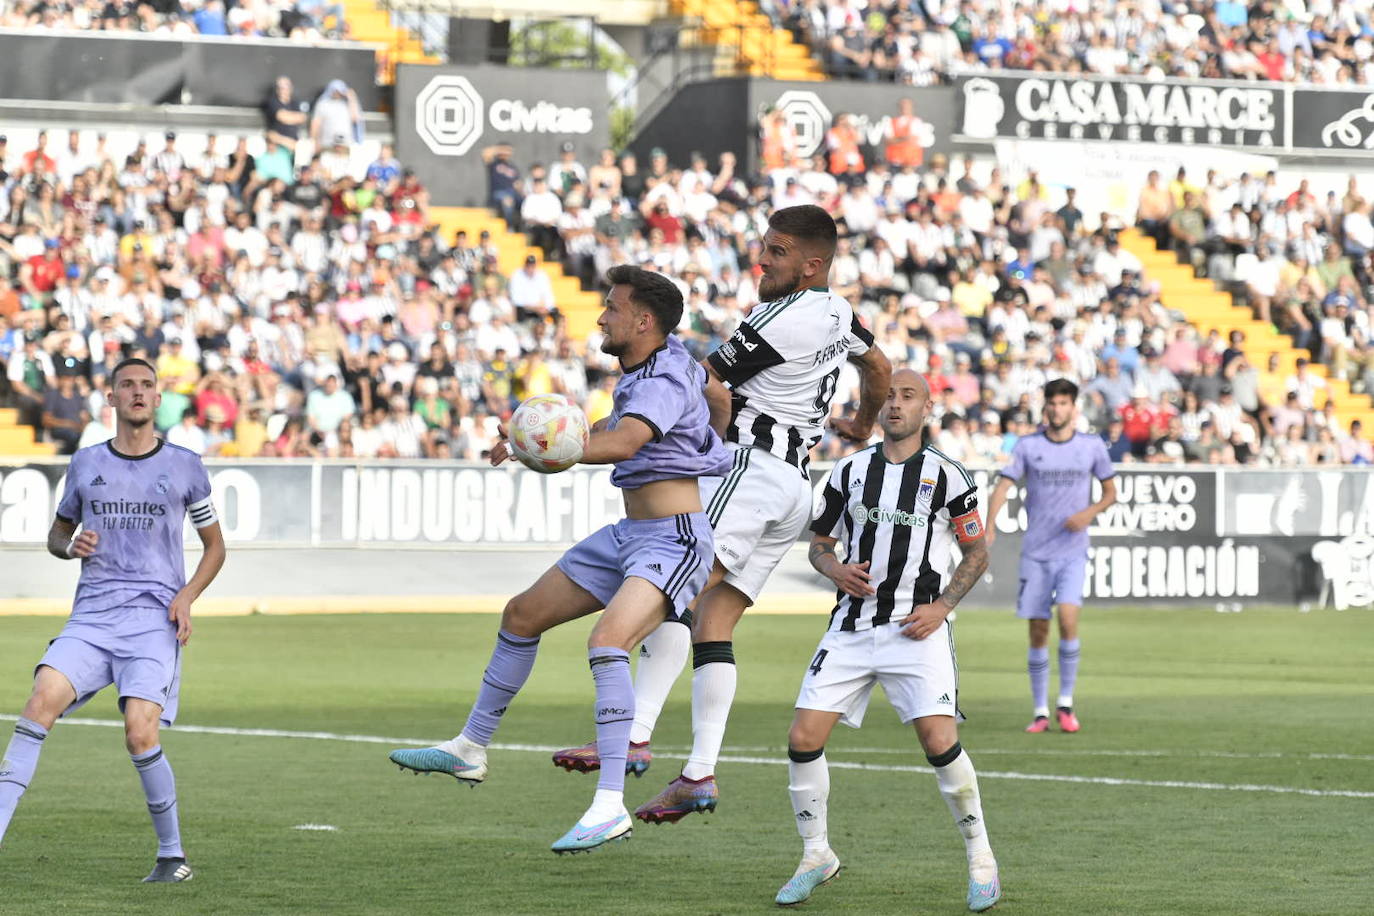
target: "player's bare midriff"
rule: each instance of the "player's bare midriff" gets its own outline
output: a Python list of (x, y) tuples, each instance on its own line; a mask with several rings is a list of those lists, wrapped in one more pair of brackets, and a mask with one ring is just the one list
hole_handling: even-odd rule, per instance
[(622, 491), (627, 518), (641, 520), (669, 517), (674, 515), (703, 512), (697, 478), (678, 478), (650, 482), (639, 487)]

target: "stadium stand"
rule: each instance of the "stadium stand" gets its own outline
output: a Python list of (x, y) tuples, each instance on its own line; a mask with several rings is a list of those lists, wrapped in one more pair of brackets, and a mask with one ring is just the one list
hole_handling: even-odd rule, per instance
[(111, 31), (175, 37), (195, 34), (251, 40), (267, 37), (283, 38), (304, 42), (350, 37), (342, 5), (324, 0), (258, 0), (228, 4), (218, 0), (163, 0), (157, 3), (133, 2), (80, 3), (69, 0), (15, 0), (0, 10), (0, 27), (22, 29)]
[(1374, 82), (1370, 40), (1373, 34), (1368, 3), (1344, 0), (1315, 4), (1263, 2), (1249, 5), (1229, 0), (1084, 2), (1080, 0), (952, 0), (942, 3), (912, 4), (899, 0), (802, 0), (774, 5), (775, 15), (825, 60), (827, 73), (836, 77), (930, 85), (964, 73), (1001, 69), (1278, 81), (1295, 80), (1322, 85)]
[[(595, 345), (596, 276), (621, 260), (651, 265), (678, 279), (689, 305), (681, 333), (701, 355), (720, 343), (756, 301), (754, 261), (770, 209), (813, 200), (833, 211), (845, 228), (832, 282), (850, 296), (890, 357), (925, 373), (940, 397), (932, 434), (946, 453), (980, 464), (1000, 461), (1014, 434), (1033, 428), (1043, 381), (1064, 375), (1085, 385), (1085, 417), (1122, 460), (1290, 463), (1368, 458), (1368, 399), (1341, 386), (1319, 361), (1300, 367), (1289, 341), (1193, 276), (1193, 252), (1156, 251), (1148, 236), (1107, 219), (1105, 231), (1090, 232), (1072, 200), (1056, 208), (1033, 174), (1013, 189), (994, 164), (966, 160), (954, 170), (938, 155), (922, 170), (874, 162), (836, 177), (826, 157), (789, 163), (760, 176), (742, 176), (730, 156), (675, 165), (656, 154), (642, 171), (632, 159), (522, 164), (508, 154), (488, 161), (516, 172), (520, 196), (508, 227), (496, 210), (434, 208), (385, 146), (311, 152), (304, 142), (293, 160), (259, 140), (206, 148), (206, 138), (102, 141), (87, 133), (68, 154), (30, 134), (6, 144), (1, 259), (11, 283), (0, 291), (0, 355), (8, 364), (10, 424), (22, 419), (45, 429), (46, 447), (68, 450), (80, 441), (64, 418), (87, 413), (86, 438), (104, 432), (96, 385), (115, 359), (130, 352), (154, 358), (166, 379), (159, 424), (171, 439), (212, 455), (482, 456), (502, 416), (523, 396), (558, 389), (583, 402), (594, 419), (607, 412), (613, 365)], [(1362, 334), (1346, 350), (1341, 372), (1369, 366)], [(33, 432), (10, 425), (6, 439), (32, 448)], [(847, 378), (840, 392), (853, 403), (857, 379)], [(1309, 356), (1335, 356), (1327, 343)]]

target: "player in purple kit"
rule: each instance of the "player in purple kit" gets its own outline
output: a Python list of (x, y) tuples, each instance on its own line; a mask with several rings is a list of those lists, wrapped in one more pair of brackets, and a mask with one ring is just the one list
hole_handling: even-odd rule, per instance
[[(472, 785), (487, 778), (487, 747), (504, 713), (532, 671), (542, 632), (604, 609), (588, 640), (588, 655), (594, 681), (597, 744), (603, 761), (593, 805), (551, 848), (556, 854), (586, 851), (630, 836), (632, 823), (622, 797), (635, 703), (628, 653), (665, 620), (681, 617), (707, 580), (713, 560), (713, 536), (699, 496), (698, 477), (724, 475), (731, 457), (710, 424), (707, 389), (718, 404), (728, 401), (728, 393), (712, 381), (673, 333), (684, 310), (681, 294), (667, 277), (624, 264), (608, 271), (611, 288), (598, 324), (604, 334), (603, 351), (618, 357), (623, 373), (615, 389), (612, 415), (594, 426), (580, 463), (615, 465), (611, 482), (623, 490), (627, 518), (597, 531), (573, 547), (530, 588), (508, 601), (476, 702), (460, 735), (435, 747), (392, 751), (390, 760), (416, 772), (444, 772)], [(510, 456), (503, 442), (492, 451), (492, 464), (499, 465)]]
[[(68, 468), (65, 489), (47, 540), (49, 552), (61, 559), (81, 558), (82, 569), (71, 617), (37, 666), (33, 687), (0, 766), (0, 839), (34, 773), (44, 739), (59, 717), (80, 707), (106, 686), (114, 683), (125, 722), (126, 745), (141, 780), (158, 840), (157, 863), (144, 882), (180, 882), (192, 877), (180, 839), (174, 775), (160, 745), (159, 724), (171, 726), (177, 711), (180, 676), (180, 650), (191, 638), (191, 606), (223, 567), (225, 549), (204, 466), (196, 454), (156, 438), (153, 417), (160, 400), (155, 369), (142, 359), (126, 359), (112, 370), (107, 398), (117, 418), (115, 438), (76, 452)], [(185, 579), (182, 527), (188, 514), (206, 549), (190, 582)]]
[[(1048, 687), (1049, 683), (1048, 637), (1053, 605), (1058, 604), (1060, 689), (1056, 709), (1058, 724), (1064, 732), (1078, 732), (1080, 725), (1073, 709), (1073, 693), (1079, 664), (1080, 644), (1078, 628), (1088, 555), (1088, 529), (1097, 515), (1116, 501), (1115, 473), (1103, 441), (1097, 436), (1075, 433), (1077, 386), (1067, 379), (1055, 379), (1044, 386), (1044, 430), (1018, 440), (990, 498), (986, 542), (995, 541), (996, 521), (1012, 486), (1024, 479), (1027, 520), (1020, 561), (1016, 616), (1029, 621), (1028, 668), (1034, 711), (1028, 732), (1039, 733), (1049, 729)], [(1101, 480), (1102, 498), (1092, 501), (1092, 479)]]

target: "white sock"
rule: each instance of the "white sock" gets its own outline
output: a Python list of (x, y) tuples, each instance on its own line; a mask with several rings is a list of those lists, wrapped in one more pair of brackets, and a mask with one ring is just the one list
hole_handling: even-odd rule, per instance
[(976, 774), (969, 755), (961, 749), (957, 757), (949, 764), (934, 767), (939, 788), (965, 841), (971, 876), (975, 881), (988, 882), (997, 872), (985, 826)]
[(477, 764), (485, 762), (487, 749), (485, 745), (479, 744), (473, 741), (464, 734), (460, 733), (459, 735), (440, 744), (436, 747), (463, 759), (468, 763)]
[(625, 813), (625, 809), (622, 791), (603, 789), (597, 788), (592, 804), (582, 818), (580, 822), (585, 825), (590, 826), (603, 823), (616, 818)]
[(636, 670), (635, 689), (635, 715), (630, 735), (630, 741), (637, 744), (649, 741), (661, 711), (674, 684), (685, 665), (691, 646), (691, 633), (689, 627), (675, 621), (667, 621), (661, 625), (643, 641)]
[(733, 662), (710, 662), (694, 669), (692, 717), (693, 727), (693, 748), (681, 774), (689, 779), (700, 779), (713, 774), (718, 760), (737, 683), (737, 668)]
[(823, 753), (817, 759), (805, 762), (789, 761), (789, 791), (799, 834), (803, 841), (803, 859), (818, 858), (829, 850), (827, 824), (827, 813), (830, 782), (827, 761)]
[(1057, 703), (1057, 707), (1067, 708), (1072, 709), (1073, 705), (1073, 697), (1070, 695), (1066, 696), (1061, 694), (1058, 698)]

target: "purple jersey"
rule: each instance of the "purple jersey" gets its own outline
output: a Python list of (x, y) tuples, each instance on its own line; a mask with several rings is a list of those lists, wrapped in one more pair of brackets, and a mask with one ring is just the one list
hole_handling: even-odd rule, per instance
[(1014, 447), (1008, 465), (999, 472), (1014, 481), (1026, 481), (1026, 494), (1024, 502), (1027, 515), (1027, 528), (1022, 543), (1022, 556), (1037, 560), (1049, 560), (1087, 553), (1089, 538), (1087, 529), (1075, 532), (1065, 528), (1065, 522), (1069, 517), (1088, 508), (1093, 503), (1092, 479), (1107, 480), (1115, 474), (1104, 442), (1097, 435), (1077, 434), (1065, 442), (1055, 442), (1042, 432), (1021, 438)]
[(184, 519), (189, 513), (196, 528), (215, 523), (207, 473), (198, 455), (160, 440), (154, 451), (136, 458), (119, 454), (111, 441), (76, 451), (68, 468), (64, 492), (56, 517), (100, 534), (94, 555), (83, 560), (72, 617), (132, 606), (145, 607), (154, 604), (166, 609), (186, 581), (183, 550)]
[(690, 354), (675, 335), (669, 335), (665, 344), (636, 366), (627, 368), (615, 388), (613, 398), (614, 406), (607, 426), (613, 430), (624, 417), (633, 417), (647, 424), (655, 435), (635, 455), (615, 465), (611, 480), (616, 487), (631, 489), (659, 480), (724, 475), (730, 468), (732, 456), (709, 424), (709, 410), (704, 393), (707, 377), (705, 370)]

